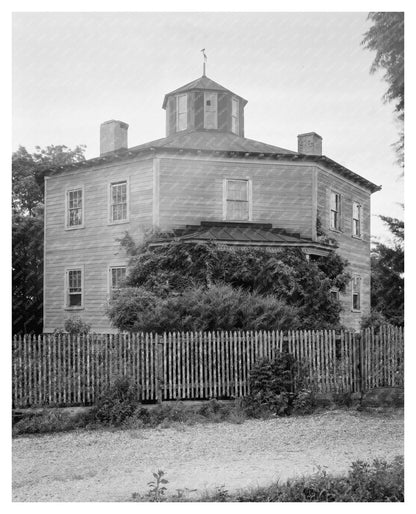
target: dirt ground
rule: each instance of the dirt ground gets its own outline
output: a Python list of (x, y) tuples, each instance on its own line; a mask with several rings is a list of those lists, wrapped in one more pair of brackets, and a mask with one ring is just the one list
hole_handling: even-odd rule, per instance
[(175, 494), (177, 489), (196, 489), (193, 495), (222, 486), (230, 491), (250, 486), (267, 485), (273, 481), (315, 472), (319, 466), (336, 473), (346, 471), (352, 461), (359, 459), (371, 461), (375, 458), (391, 459), (397, 455), (403, 455), (403, 411), (393, 411), (382, 415), (338, 410), (309, 416), (247, 421), (242, 424), (223, 423), (156, 429), (143, 429), (124, 431), (83, 431), (50, 435), (21, 437), (13, 440), (13, 501), (23, 502), (74, 501), (128, 501), (134, 492), (146, 493), (154, 470), (162, 469), (166, 473), (168, 493)]

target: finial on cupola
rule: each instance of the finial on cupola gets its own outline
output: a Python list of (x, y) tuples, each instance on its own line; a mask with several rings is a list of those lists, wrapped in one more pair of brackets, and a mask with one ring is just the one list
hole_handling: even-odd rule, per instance
[(201, 50), (201, 51), (203, 55), (204, 62), (203, 63), (203, 76), (206, 76), (206, 67), (207, 57), (205, 53), (205, 48)]

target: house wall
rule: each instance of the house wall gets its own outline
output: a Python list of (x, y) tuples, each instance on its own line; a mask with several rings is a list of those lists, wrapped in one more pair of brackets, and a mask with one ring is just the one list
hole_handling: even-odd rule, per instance
[(295, 232), (300, 232), (301, 237), (312, 238), (315, 232), (315, 214), (316, 204), (313, 197), (314, 179), (311, 166), (286, 164), (252, 159), (242, 160), (206, 158), (185, 158), (162, 157), (160, 161), (159, 180), (159, 195), (160, 199), (159, 214), (160, 229), (164, 230), (198, 224), (202, 221), (223, 221), (223, 183), (225, 178), (239, 178), (252, 180), (252, 221), (270, 223), (274, 226)]
[[(350, 273), (358, 275), (362, 277), (361, 300), (361, 311), (357, 312), (352, 312), (352, 286), (350, 282), (345, 293), (340, 295), (343, 311), (340, 321), (348, 328), (359, 329), (361, 317), (369, 314), (370, 310), (370, 225), (371, 217), (370, 192), (336, 175), (330, 171), (318, 168), (317, 175), (317, 197), (318, 215), (321, 221), (322, 228), (328, 237), (332, 237), (338, 241), (339, 247), (337, 251), (340, 255), (348, 260), (350, 264), (348, 269)], [(330, 190), (341, 194), (341, 231), (335, 231), (330, 228)], [(354, 201), (361, 204), (363, 209), (361, 229), (363, 237), (359, 238), (352, 236), (352, 207)]]
[[(108, 266), (127, 264), (128, 258), (117, 240), (127, 231), (138, 240), (144, 229), (152, 225), (153, 183), (153, 159), (147, 159), (71, 171), (49, 177), (45, 183), (46, 206), (45, 219), (45, 256), (44, 331), (48, 332), (63, 326), (64, 320), (72, 315), (80, 316), (85, 322), (90, 323), (95, 331), (109, 330), (110, 324), (104, 312), (108, 296)], [(111, 182), (128, 179), (129, 191), (129, 222), (113, 225), (109, 224), (108, 203), (109, 184)], [(65, 309), (65, 268), (84, 266), (84, 309)], [(84, 228), (65, 230), (65, 213), (66, 189), (80, 186), (84, 186)]]

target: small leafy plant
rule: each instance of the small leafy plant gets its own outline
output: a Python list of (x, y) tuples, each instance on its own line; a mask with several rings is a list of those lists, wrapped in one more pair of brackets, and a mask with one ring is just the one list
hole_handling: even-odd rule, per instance
[(148, 482), (149, 490), (146, 496), (148, 497), (150, 501), (158, 502), (163, 501), (166, 490), (165, 484), (168, 484), (168, 480), (163, 477), (167, 474), (162, 470), (157, 471), (152, 473), (155, 480)]

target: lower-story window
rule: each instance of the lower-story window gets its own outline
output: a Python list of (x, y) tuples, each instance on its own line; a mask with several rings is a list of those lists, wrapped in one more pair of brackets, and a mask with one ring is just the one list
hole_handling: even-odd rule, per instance
[(82, 268), (72, 268), (66, 270), (66, 308), (83, 308), (83, 272)]
[(116, 291), (120, 289), (126, 277), (126, 266), (111, 266), (109, 270), (110, 274), (109, 280), (110, 290), (110, 296)]
[(352, 280), (352, 310), (355, 311), (360, 311), (361, 309), (361, 277), (359, 276), (354, 276)]

